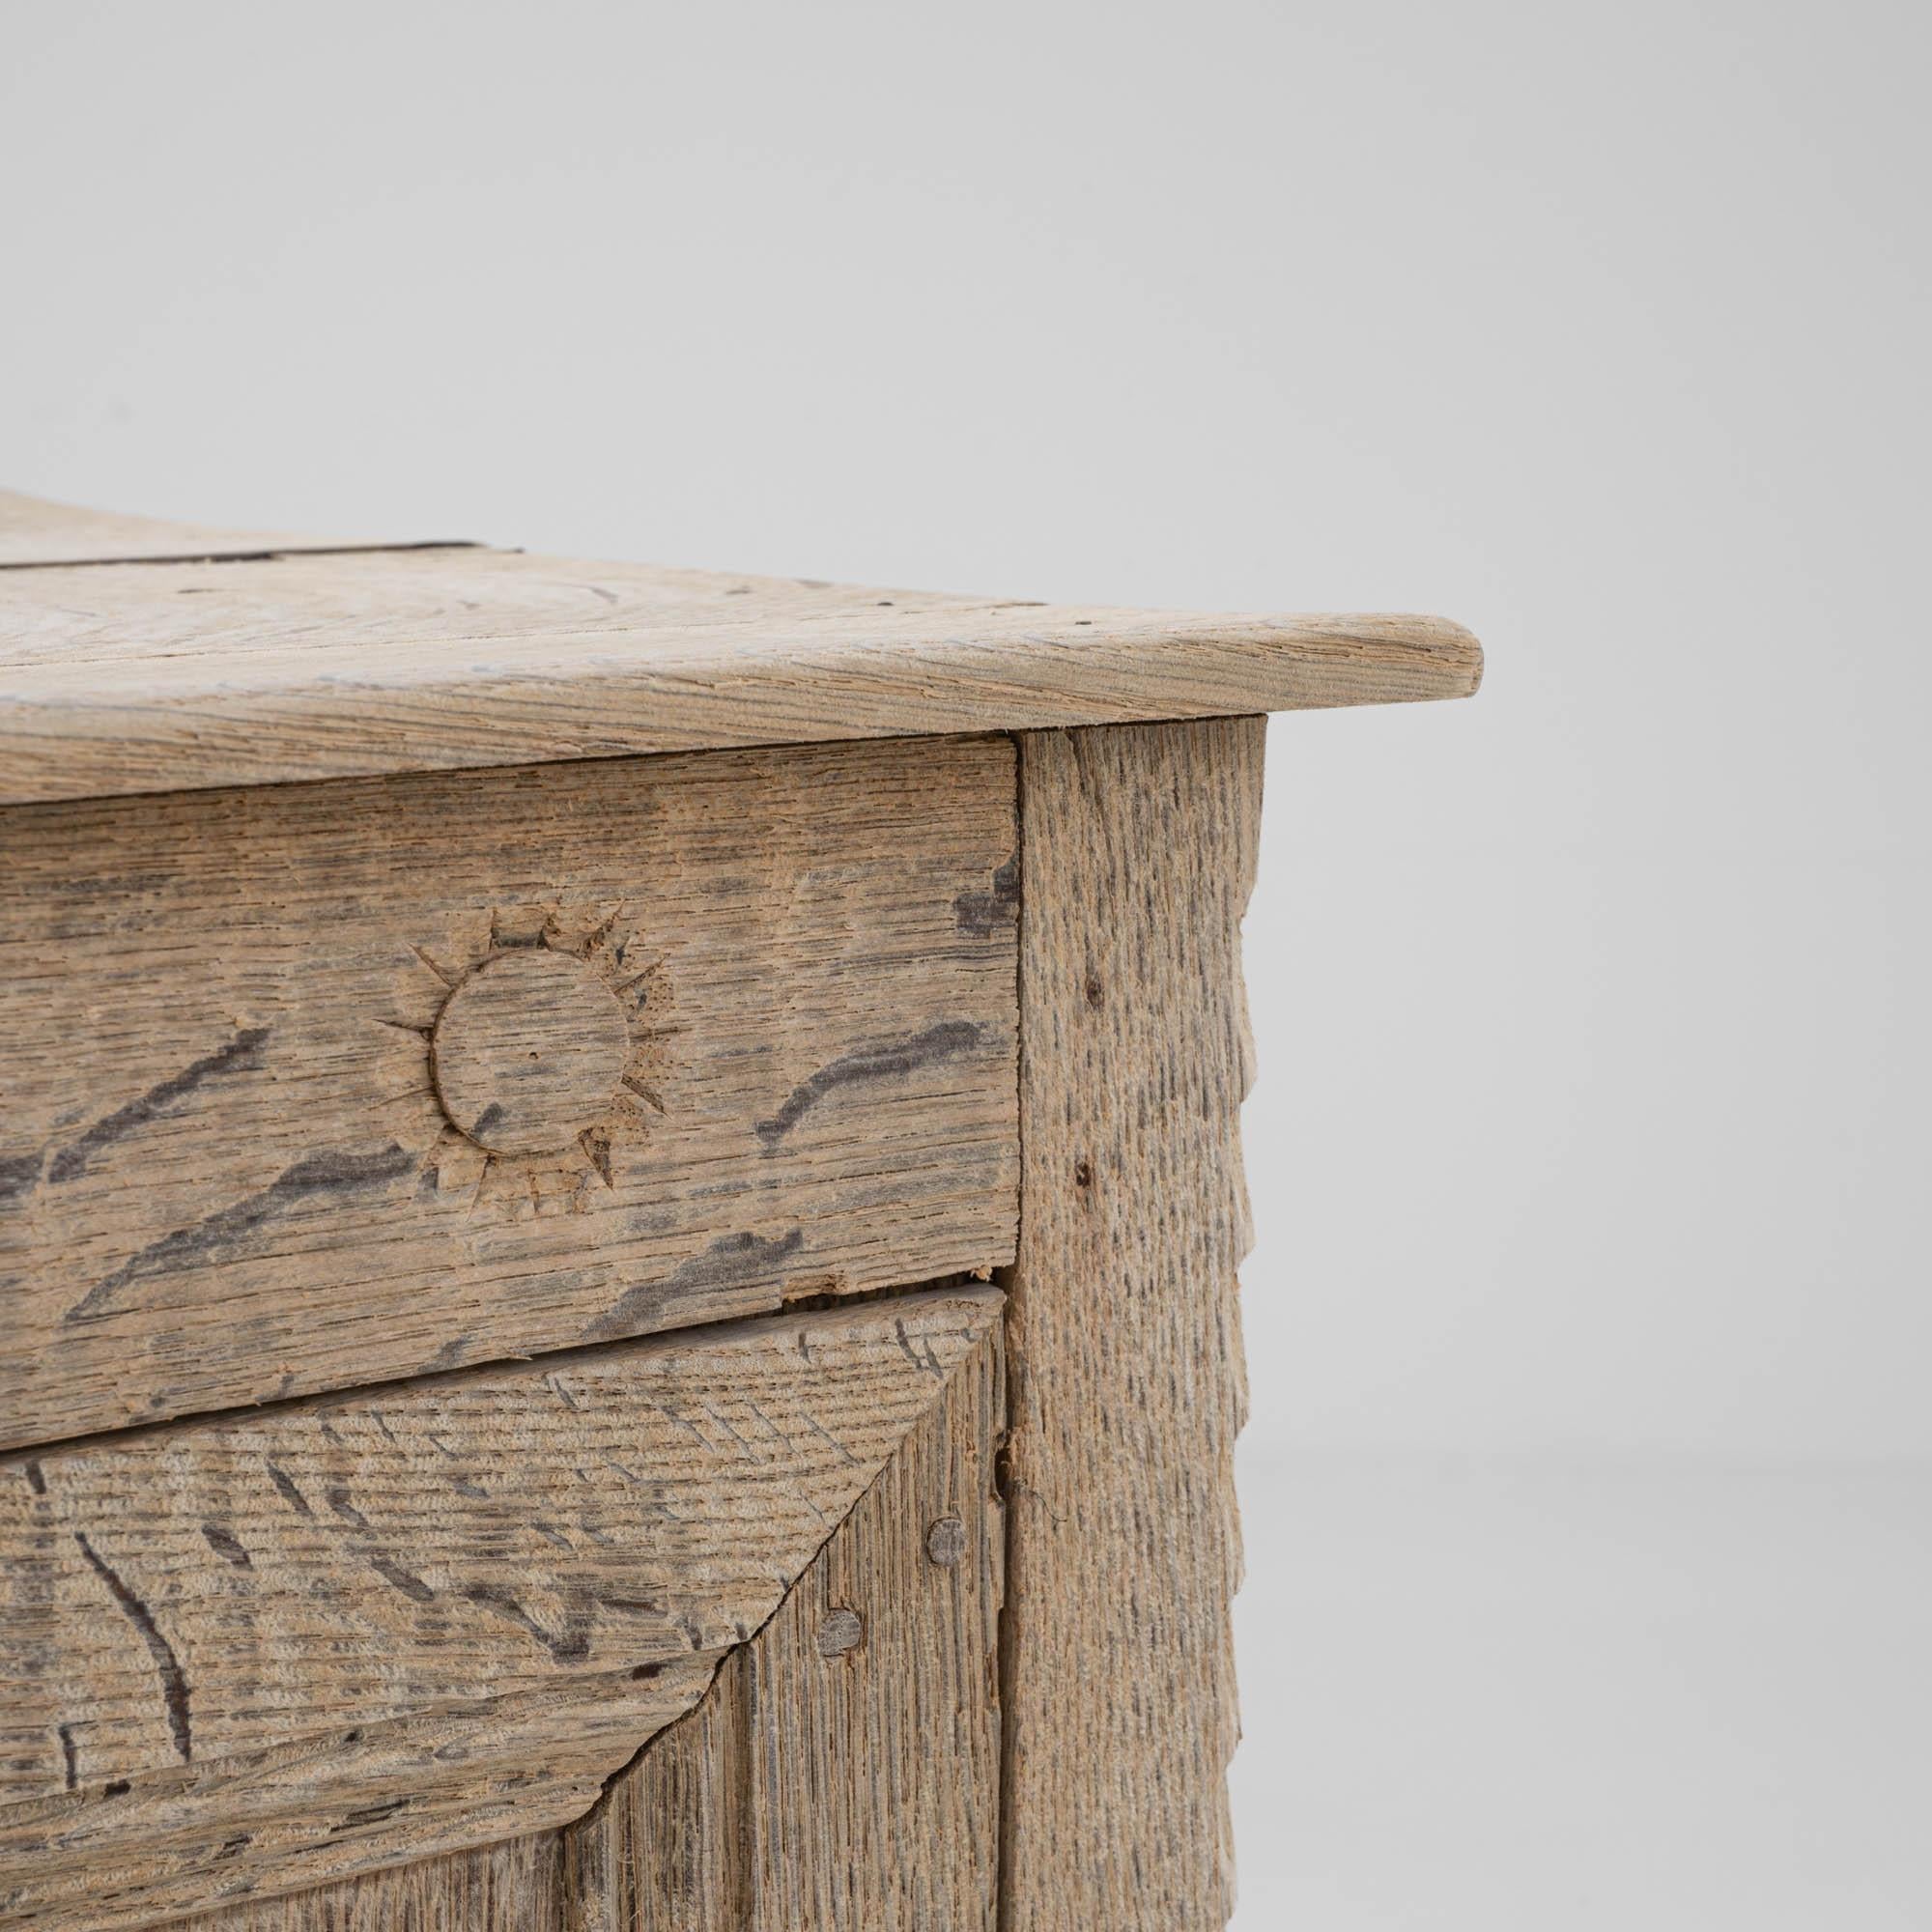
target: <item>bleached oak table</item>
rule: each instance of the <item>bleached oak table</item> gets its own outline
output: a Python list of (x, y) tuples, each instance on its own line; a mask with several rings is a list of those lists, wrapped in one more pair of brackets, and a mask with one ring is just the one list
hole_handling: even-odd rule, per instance
[(1230, 1457), (1243, 1408), (1235, 1276), (1248, 1235), (1236, 1128), (1250, 1065), (1236, 946), (1255, 861), (1264, 710), (1465, 696), (1480, 676), (1474, 639), (1428, 617), (1212, 617), (1065, 608), (549, 559), (455, 544), (355, 549), (0, 500), (0, 1900), (7, 1926), (321, 1928), (1177, 1928), (1219, 1926), (1233, 1902), (1224, 1774), (1236, 1732), (1227, 1608), (1238, 1567)]

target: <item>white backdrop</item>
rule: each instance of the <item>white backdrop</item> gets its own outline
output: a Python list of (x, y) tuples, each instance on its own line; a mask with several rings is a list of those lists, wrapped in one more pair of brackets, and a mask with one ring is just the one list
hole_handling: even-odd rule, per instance
[[(1919, 1516), (1932, 1459), (1926, 1231), (1931, 667), (1922, 596), (1929, 335), (1923, 13), (1901, 5), (1490, 5), (875, 8), (12, 6), (0, 52), (0, 475), (14, 487), (125, 509), (351, 534), (474, 536), (545, 550), (1056, 598), (1237, 609), (1435, 609), (1479, 631), (1492, 673), (1473, 704), (1277, 719), (1248, 963), (1263, 1078), (1244, 1119), (1260, 1244), (1243, 1278), (1256, 1412), (1244, 1449), (1256, 1577), (1241, 1627), (1251, 1739), (1237, 1773), (1251, 1925), (1667, 1924), (1923, 1924), (1932, 1886), (1875, 1795), (1932, 1712), (1924, 1662), (1808, 1707), (1777, 1687), (1879, 1641), (1864, 1617), (1932, 1606)], [(1537, 1576), (1572, 1605), (1619, 1601), (1550, 1544), (1642, 1469), (1654, 1488), (1617, 1492), (1603, 1561), (1694, 1581), (1712, 1649), (1812, 1575), (1788, 1539), (1830, 1537), (1845, 1601), (1771, 1644), (1734, 1717), (1686, 1728), (1703, 1675), (1632, 1650), (1632, 1776), (1604, 1793), (1562, 1782), (1555, 1764), (1615, 1748), (1616, 1709), (1533, 1719)], [(1491, 1650), (1434, 1661), (1386, 1711), (1391, 1656), (1432, 1660), (1458, 1566), (1479, 1546), (1530, 1580), (1477, 1594)], [(1678, 1845), (1673, 1776), (1735, 1804)], [(1652, 1614), (1551, 1655), (1559, 1688)], [(1730, 1528), (1761, 1520), (1764, 1537), (1721, 1576), (1697, 1569)], [(1471, 1737), (1530, 1725), (1470, 1782)], [(1348, 1577), (1405, 1621), (1369, 1637)], [(1484, 1687), (1467, 1710), (1428, 1704), (1448, 1680)], [(1750, 1712), (1790, 1720), (1747, 1748)]]

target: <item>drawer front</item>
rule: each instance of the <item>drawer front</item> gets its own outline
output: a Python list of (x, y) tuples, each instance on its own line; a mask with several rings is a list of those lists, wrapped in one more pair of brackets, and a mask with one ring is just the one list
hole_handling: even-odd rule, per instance
[(16, 809), (0, 814), (0, 1284), (10, 1326), (0, 1376), (0, 1444), (16, 1444), (584, 1344), (1004, 1264), (1012, 1254), (1017, 1191), (1014, 755), (1008, 740), (979, 738), (711, 754)]
[[(242, 1898), (268, 1899), (526, 1833), (571, 1832), (580, 1924), (659, 1924), (619, 1901), (637, 1887), (690, 1898), (690, 1874), (750, 1861), (712, 1903), (810, 1872), (837, 1894), (822, 1912), (777, 1888), (757, 1925), (884, 1923), (865, 1900), (919, 1884), (922, 1925), (987, 1924), (996, 1865), (1000, 1518), (991, 1491), (1002, 1417), (1000, 1294), (987, 1289), (929, 1292), (777, 1317), (129, 1434), (0, 1461), (0, 1919), (68, 1932), (144, 1925)], [(317, 1913), (315, 1924), (415, 1922), (400, 1911)], [(511, 1928), (554, 1921), (534, 1907), (463, 1921)]]

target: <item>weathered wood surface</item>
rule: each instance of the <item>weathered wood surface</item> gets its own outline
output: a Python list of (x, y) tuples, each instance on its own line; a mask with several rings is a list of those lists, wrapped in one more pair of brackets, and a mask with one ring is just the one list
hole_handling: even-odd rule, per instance
[(1245, 1407), (1235, 1270), (1250, 1240), (1236, 1125), (1252, 1060), (1238, 962), (1239, 923), (1254, 876), (1264, 722), (1255, 718), (1023, 738), (1022, 1104), (1024, 1214), (1009, 1309), (1012, 1387), (1008, 1496), (1012, 1519), (1003, 1655), (1007, 1765), (1003, 1828), (1003, 1926), (1013, 1932), (1205, 1932), (1223, 1925), (1234, 1904), (1225, 1770), (1238, 1734), (1228, 1606), (1240, 1568), (1231, 1455)]
[[(576, 1353), (548, 1366), (472, 1373), (219, 1421), (171, 1426), (0, 1464), (0, 1918), (30, 1926), (129, 1926), (242, 1895), (280, 1891), (579, 1817), (642, 1743), (699, 1698), (720, 1658), (756, 1631), (916, 1428), (910, 1469), (949, 1476), (989, 1442), (1001, 1297), (991, 1291), (935, 1292)], [(953, 1711), (957, 1578), (930, 1579), (867, 1547), (860, 1570), (828, 1573), (847, 1603), (879, 1607), (878, 1662), (933, 1673), (902, 1695), (923, 1724)], [(771, 1746), (816, 1777), (836, 1738), (777, 1728)], [(982, 1605), (971, 1638), (980, 1691), (989, 1699), (990, 1610)], [(813, 1830), (867, 1830), (896, 1788), (881, 1769), (868, 1811)], [(953, 1827), (950, 1786), (918, 1813), (923, 1831)], [(990, 1768), (990, 1746), (967, 1714), (961, 1747)], [(920, 1499), (901, 1473), (877, 1490), (909, 1509)], [(836, 1714), (856, 1740), (872, 1692)], [(977, 1488), (947, 1510), (981, 1521)]]
[(997, 1921), (999, 1710), (997, 1641), (1005, 1530), (993, 1474), (1004, 1418), (1000, 1329), (993, 1321), (950, 1370), (935, 1401), (762, 1629), (727, 1657), (697, 1705), (652, 1739), (582, 1819), (561, 1831), (432, 1859), (193, 1918), (182, 1932), (903, 1932), (992, 1927)]
[(780, 743), (1067, 725), (1466, 696), (1480, 679), (1481, 648), (1459, 625), (1421, 616), (1227, 615), (1061, 606), (448, 549), (0, 573), (0, 802)]
[(999, 1331), (991, 1327), (761, 1633), (728, 1658), (696, 1710), (659, 1736), (585, 1819), (566, 1832), (569, 1932), (991, 1932), (998, 1919), (999, 1747), (998, 1614), (1002, 1594), (1004, 1526), (993, 1469), (1004, 1417)]
[(288, 554), (391, 548), (460, 547), (409, 542), (389, 544), (233, 529), (93, 509), (43, 499), (0, 488), (0, 570), (80, 564), (267, 556)]
[(753, 1313), (791, 1298), (984, 1270), (1010, 1258), (1017, 1201), (1014, 752), (1006, 739), (737, 753), (0, 811), (0, 1290), (10, 1327), (0, 1361), (0, 1446)]
[(247, 1751), (0, 1808), (0, 1924), (64, 1932), (102, 1932), (147, 1925), (232, 1898), (270, 1895), (564, 1822), (583, 1811), (644, 1740), (687, 1710), (713, 1675), (717, 1652), (614, 1673), (562, 1675), (553, 1688), (429, 1710), (408, 1718), (341, 1728), (259, 1751)]
[(340, 1884), (248, 1903), (177, 1922), (178, 1932), (562, 1932), (561, 1838), (551, 1833), (369, 1873)]

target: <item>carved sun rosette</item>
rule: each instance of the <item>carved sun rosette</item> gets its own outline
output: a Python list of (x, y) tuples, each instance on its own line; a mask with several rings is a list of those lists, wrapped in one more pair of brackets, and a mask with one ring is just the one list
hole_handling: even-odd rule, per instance
[(434, 1102), (435, 1116), (421, 1172), (422, 1187), (435, 1194), (468, 1193), (471, 1208), (514, 1217), (584, 1208), (601, 1189), (614, 1188), (614, 1164), (647, 1139), (652, 1121), (666, 1112), (662, 1093), (672, 1028), (663, 1022), (668, 996), (663, 960), (643, 946), (621, 906), (497, 908), (470, 932), (453, 932), (436, 946), (411, 943), (408, 952), (424, 980), (407, 988), (408, 1014), (382, 1023), (422, 1040), (424, 1085), (415, 1095)]

